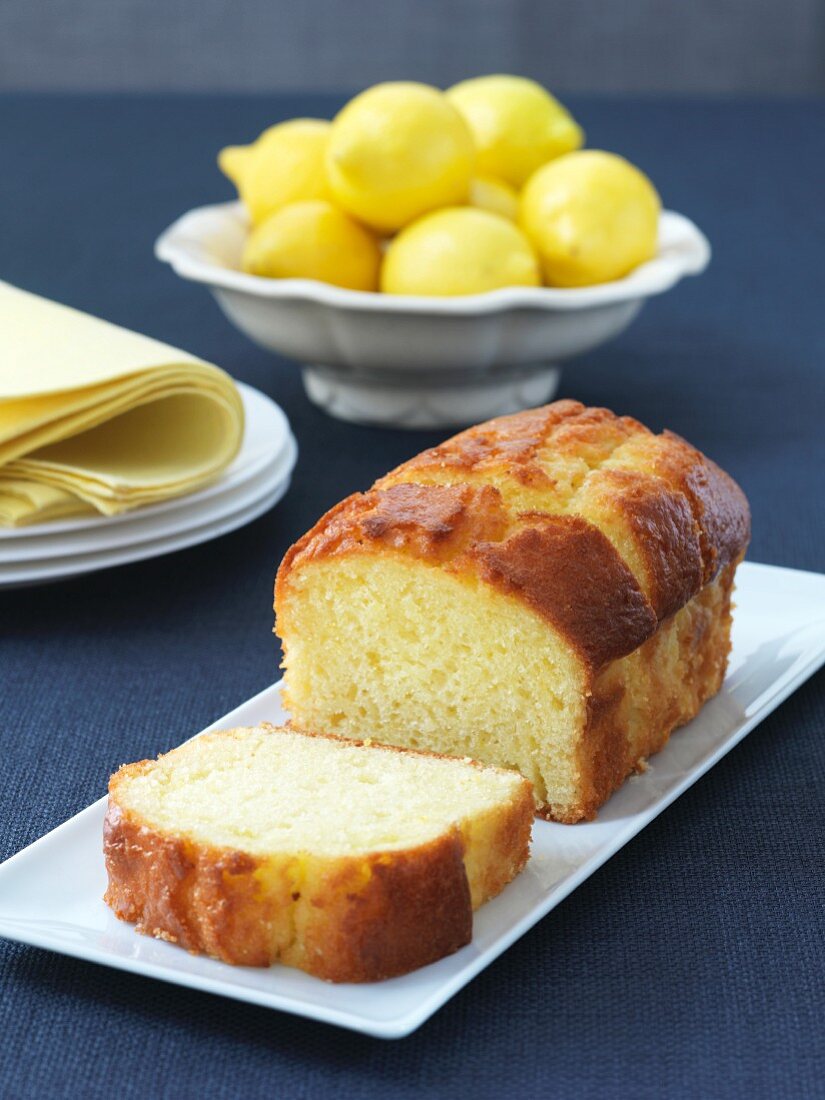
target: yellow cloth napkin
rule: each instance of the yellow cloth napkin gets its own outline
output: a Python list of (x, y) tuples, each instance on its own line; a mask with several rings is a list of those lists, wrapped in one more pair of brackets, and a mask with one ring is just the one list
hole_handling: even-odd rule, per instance
[(243, 431), (243, 406), (237, 389), (227, 373), (182, 351), (0, 282), (0, 524), (17, 526), (94, 510), (111, 515), (151, 502), (191, 491), (214, 477), (231, 462), (240, 447)]

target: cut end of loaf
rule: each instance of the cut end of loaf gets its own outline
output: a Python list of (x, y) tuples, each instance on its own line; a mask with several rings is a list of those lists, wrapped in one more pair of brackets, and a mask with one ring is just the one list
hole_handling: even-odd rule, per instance
[(689, 721), (722, 684), (730, 645), (732, 565), (639, 647), (593, 673), (525, 602), (488, 587), (476, 577), (428, 567), (391, 554), (377, 558), (355, 555), (331, 562), (317, 562), (301, 571), (290, 601), (285, 702), (301, 722), (354, 738), (367, 727), (382, 741), (458, 756), (468, 756), (518, 771), (532, 782), (537, 814), (548, 819), (570, 824), (588, 819), (644, 758), (662, 748), (673, 730)]
[(467, 756), (517, 770), (531, 781), (539, 804), (568, 805), (576, 799), (577, 759), (567, 731), (571, 718), (585, 721), (584, 678), (562, 643), (530, 609), (495, 591), (489, 591), (478, 578), (430, 567), (392, 555), (374, 559), (356, 555), (333, 561), (320, 561), (300, 572), (288, 608), (286, 704), (300, 722), (350, 738), (369, 728), (380, 741), (462, 757)]

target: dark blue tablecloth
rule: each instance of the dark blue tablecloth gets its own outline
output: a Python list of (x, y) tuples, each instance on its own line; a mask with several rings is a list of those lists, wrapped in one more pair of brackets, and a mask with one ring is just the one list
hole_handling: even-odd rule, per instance
[[(388, 1043), (4, 942), (0, 946), (0, 1097), (528, 1097), (825, 1096), (823, 905), (825, 826), (825, 682), (820, 675), (801, 689), (703, 780), (410, 1039)], [(230, 194), (214, 166), (215, 152), (288, 115), (328, 113), (340, 102), (331, 98), (25, 98), (0, 99), (0, 277), (189, 349), (275, 397), (291, 418), (302, 452), (290, 494), (272, 513), (239, 532), (190, 551), (48, 587), (0, 593), (0, 792), (4, 858), (100, 796), (115, 766), (172, 747), (278, 677), (271, 608), (272, 575), (284, 550), (326, 507), (440, 436), (353, 427), (327, 418), (306, 401), (296, 368), (256, 349), (228, 324), (204, 289), (180, 281), (152, 258), (153, 237), (184, 209)], [(617, 99), (573, 103), (594, 145), (620, 151), (651, 173), (667, 205), (692, 217), (707, 233), (716, 251), (710, 270), (650, 304), (624, 336), (566, 369), (560, 392), (674, 429), (707, 451), (740, 480), (754, 507), (753, 560), (824, 570), (825, 338), (823, 284), (825, 111), (814, 103), (633, 102)]]

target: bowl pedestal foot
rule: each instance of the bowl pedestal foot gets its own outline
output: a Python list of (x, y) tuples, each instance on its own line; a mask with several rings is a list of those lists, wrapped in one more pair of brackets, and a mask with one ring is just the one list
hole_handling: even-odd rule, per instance
[(458, 371), (396, 372), (363, 370), (358, 372), (320, 365), (305, 365), (302, 369), (305, 390), (312, 401), (334, 417), (352, 422), (415, 429), (463, 426), (545, 403), (556, 393), (560, 376), (560, 367), (542, 362), (500, 372), (492, 370), (486, 376)]

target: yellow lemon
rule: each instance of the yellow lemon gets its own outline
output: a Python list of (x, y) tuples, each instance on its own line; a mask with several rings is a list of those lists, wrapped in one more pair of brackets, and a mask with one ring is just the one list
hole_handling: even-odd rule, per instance
[(253, 143), (247, 146), (232, 146), (221, 150), (217, 159), (221, 170), (237, 186), (240, 197), (248, 209), (253, 225), (257, 225), (289, 202), (329, 197), (324, 168), (324, 158), (330, 134), (330, 122), (317, 119), (294, 119), (270, 127)]
[(539, 253), (545, 282), (558, 286), (584, 286), (618, 279), (654, 256), (657, 246), (660, 200), (655, 188), (646, 176), (623, 158), (607, 152), (589, 150), (569, 154), (540, 168), (529, 180), (521, 195), (519, 223)]
[(513, 223), (496, 214), (469, 207), (443, 209), (424, 216), (407, 227), (389, 244), (381, 270), (381, 290), (391, 294), (446, 296), (475, 294), (507, 286), (539, 286), (540, 277), (537, 259), (528, 241)]
[(251, 274), (273, 278), (308, 278), (356, 290), (372, 291), (377, 289), (381, 254), (378, 242), (366, 229), (328, 201), (310, 200), (286, 205), (253, 230), (247, 240), (242, 259), (242, 268)]
[(464, 119), (440, 91), (423, 83), (401, 82), (376, 85), (352, 99), (334, 119), (326, 160), (328, 180), (335, 200), (349, 213), (382, 232), (393, 232), (429, 210), (467, 201), (474, 156), (472, 137)]
[(446, 95), (466, 119), (472, 131), (477, 150), (476, 169), (480, 175), (498, 178), (519, 189), (534, 170), (554, 158), (579, 148), (583, 143), (584, 133), (565, 108), (538, 83), (522, 77), (502, 75), (491, 75), (461, 82), (448, 90)]
[(493, 178), (475, 177), (471, 180), (469, 201), (472, 206), (498, 214), (512, 221), (517, 221), (519, 204), (518, 195), (514, 188), (502, 181)]

